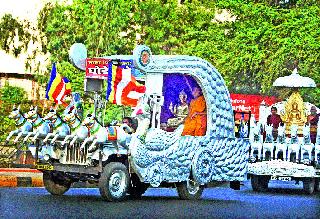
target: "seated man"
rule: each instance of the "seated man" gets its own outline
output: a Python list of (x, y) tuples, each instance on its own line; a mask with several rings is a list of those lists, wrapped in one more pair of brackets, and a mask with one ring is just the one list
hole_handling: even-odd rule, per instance
[(206, 117), (206, 103), (200, 87), (194, 87), (192, 91), (192, 94), (194, 98), (191, 102), (189, 108), (189, 112), (185, 120), (184, 130), (183, 131), (182, 135), (200, 136), (204, 136), (206, 133), (207, 118)]
[(130, 117), (124, 117), (122, 121), (123, 124), (127, 124), (129, 126), (124, 128), (124, 129), (126, 133), (131, 134), (135, 132), (134, 123), (133, 119)]

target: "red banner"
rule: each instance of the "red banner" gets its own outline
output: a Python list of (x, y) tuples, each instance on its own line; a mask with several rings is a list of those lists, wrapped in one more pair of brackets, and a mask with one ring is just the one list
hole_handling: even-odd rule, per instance
[(260, 119), (259, 118), (259, 108), (263, 100), (265, 104), (269, 106), (275, 103), (280, 101), (279, 99), (273, 96), (254, 95), (248, 94), (230, 94), (232, 103), (232, 109), (239, 112), (244, 111), (251, 111), (252, 114), (254, 114), (256, 120)]
[(110, 59), (100, 58), (87, 58), (86, 61), (86, 77), (88, 78), (107, 79), (108, 79), (108, 75), (111, 70), (112, 63)]

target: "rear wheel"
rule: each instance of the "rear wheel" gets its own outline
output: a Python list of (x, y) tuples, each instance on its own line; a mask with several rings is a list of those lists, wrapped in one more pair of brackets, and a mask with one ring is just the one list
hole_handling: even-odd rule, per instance
[(315, 184), (316, 186), (315, 179), (313, 178), (307, 178), (309, 179), (304, 179), (303, 182), (303, 188), (305, 192), (305, 193), (309, 194), (313, 194), (315, 190)]
[(46, 171), (44, 172), (43, 173), (43, 181), (45, 189), (50, 193), (54, 195), (62, 195), (67, 191), (68, 191), (72, 183), (73, 182), (69, 179), (63, 176), (61, 173), (53, 171)]
[(125, 198), (129, 188), (129, 174), (126, 166), (123, 164), (119, 162), (111, 162), (105, 166), (102, 174), (99, 180), (99, 187), (100, 193), (103, 198), (108, 201), (120, 201), (124, 199)]
[(195, 181), (191, 179), (190, 179), (187, 181), (178, 183), (177, 186), (178, 196), (179, 194), (180, 199), (189, 200), (196, 200), (200, 198), (203, 192), (204, 186), (202, 186), (198, 183)]
[(267, 191), (268, 189), (269, 177), (267, 176), (252, 175), (251, 178), (251, 182), (252, 188), (254, 191), (263, 192)]

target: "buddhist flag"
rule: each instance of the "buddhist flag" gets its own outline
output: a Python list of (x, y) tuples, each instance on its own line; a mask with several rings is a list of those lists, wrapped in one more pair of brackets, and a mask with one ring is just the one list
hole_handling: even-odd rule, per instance
[(52, 66), (51, 75), (47, 86), (46, 93), (46, 99), (51, 100), (52, 100), (57, 104), (62, 104), (65, 106), (69, 105), (64, 102), (64, 100), (65, 96), (71, 94), (71, 84), (69, 80), (65, 77), (62, 77), (56, 70), (56, 66), (54, 62)]
[(135, 78), (132, 74), (132, 69), (130, 66), (122, 65), (112, 65), (112, 69), (111, 74), (108, 74), (107, 84), (106, 99), (110, 102), (119, 105), (125, 105), (135, 107), (139, 98), (144, 94), (146, 89), (145, 86), (137, 82)]

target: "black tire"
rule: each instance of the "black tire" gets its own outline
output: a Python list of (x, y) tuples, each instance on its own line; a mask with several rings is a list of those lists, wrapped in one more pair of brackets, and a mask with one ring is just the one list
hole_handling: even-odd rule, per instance
[(130, 178), (129, 180), (129, 175), (127, 167), (123, 164), (119, 162), (111, 162), (104, 167), (103, 171), (99, 180), (99, 187), (100, 193), (103, 198), (104, 199), (108, 201), (120, 201), (124, 199), (125, 198), (129, 188)]
[(313, 194), (315, 190), (315, 184), (316, 186), (315, 179), (313, 178), (306, 178), (308, 179), (304, 179), (303, 182), (303, 190), (304, 190), (306, 194)]
[(199, 185), (196, 181), (190, 179), (189, 181), (177, 183), (177, 189), (180, 199), (187, 200), (195, 200), (200, 199), (203, 192), (204, 186)]
[(320, 179), (316, 179), (315, 182), (315, 192), (319, 192), (320, 190)]
[(148, 189), (149, 185), (149, 184), (144, 183), (140, 181), (139, 177), (135, 174), (131, 174), (131, 183), (128, 192), (131, 197), (135, 199), (141, 198), (141, 197), (145, 192)]
[(44, 186), (47, 191), (53, 195), (63, 195), (64, 193), (68, 191), (71, 186), (72, 182), (71, 180), (65, 177), (63, 177), (61, 173), (53, 171), (47, 171), (43, 172), (43, 180)]
[(261, 192), (266, 192), (268, 189), (269, 177), (267, 176), (252, 175), (251, 178), (251, 182), (252, 188), (254, 191)]

